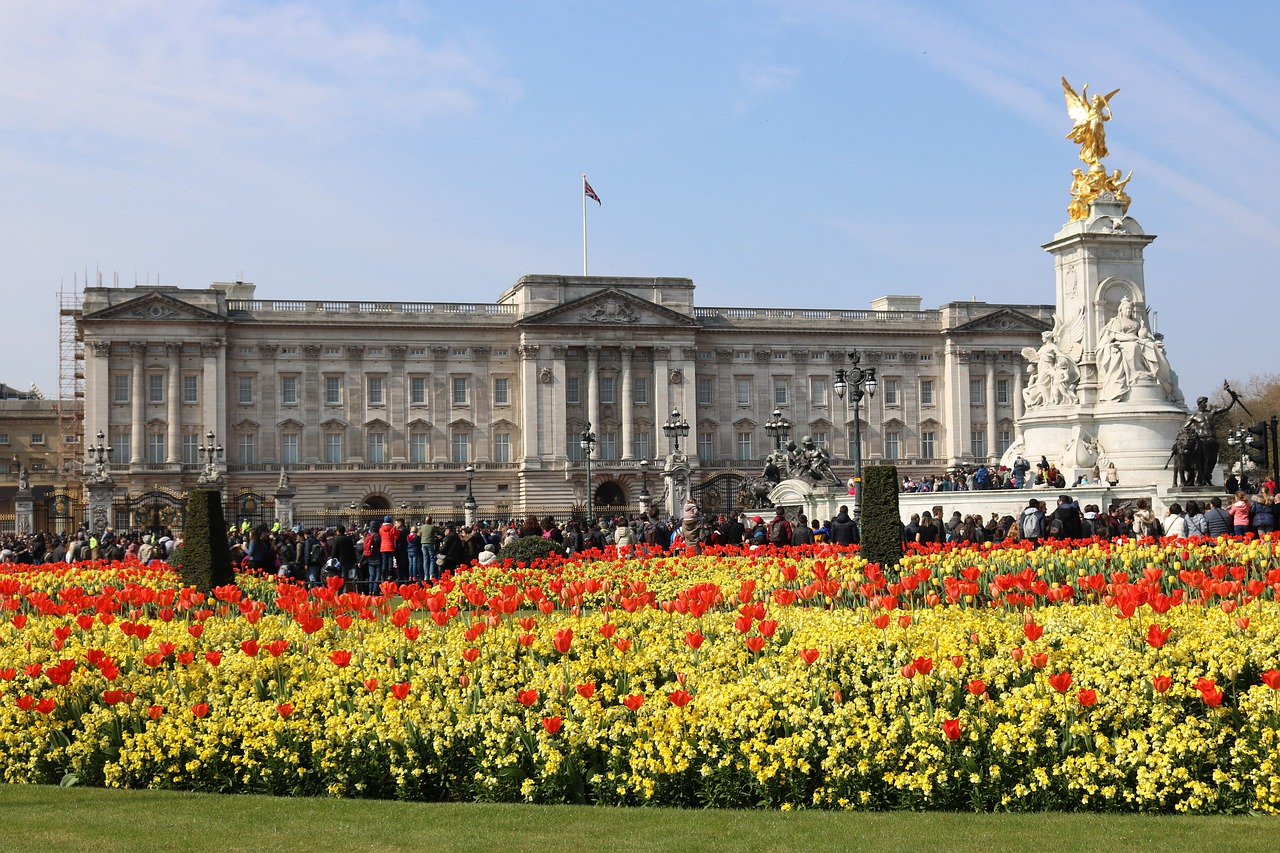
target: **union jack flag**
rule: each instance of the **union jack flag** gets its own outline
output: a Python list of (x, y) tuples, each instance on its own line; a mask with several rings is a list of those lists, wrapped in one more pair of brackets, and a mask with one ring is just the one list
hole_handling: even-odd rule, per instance
[(598, 205), (602, 205), (601, 199), (591, 186), (586, 180), (584, 175), (583, 183), (585, 195), (590, 198), (596, 201)]

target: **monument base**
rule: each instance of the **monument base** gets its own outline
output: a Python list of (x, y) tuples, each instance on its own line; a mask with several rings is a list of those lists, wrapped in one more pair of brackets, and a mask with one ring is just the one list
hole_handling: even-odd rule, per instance
[(852, 496), (848, 494), (847, 487), (833, 483), (821, 483), (817, 484), (801, 479), (789, 479), (781, 482), (770, 491), (768, 497), (775, 507), (780, 507), (786, 509), (788, 518), (793, 521), (797, 515), (802, 513), (809, 519), (830, 520), (836, 516), (839, 506), (844, 505), (852, 505)]

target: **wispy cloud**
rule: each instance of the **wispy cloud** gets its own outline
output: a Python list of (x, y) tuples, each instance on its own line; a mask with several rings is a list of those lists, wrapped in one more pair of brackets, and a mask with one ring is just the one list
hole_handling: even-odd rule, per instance
[(789, 88), (800, 75), (800, 69), (771, 63), (747, 62), (739, 70), (739, 80), (748, 92), (755, 95), (767, 95)]

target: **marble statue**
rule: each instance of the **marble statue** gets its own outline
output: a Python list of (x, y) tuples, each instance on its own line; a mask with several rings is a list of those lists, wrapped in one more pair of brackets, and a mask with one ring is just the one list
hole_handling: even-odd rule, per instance
[(1099, 332), (1097, 362), (1100, 390), (1099, 401), (1120, 401), (1128, 399), (1130, 390), (1137, 384), (1157, 384), (1169, 402), (1180, 403), (1181, 399), (1165, 351), (1163, 342), (1152, 334), (1143, 319), (1137, 316), (1131, 299), (1127, 296), (1121, 300), (1116, 314)]
[(1121, 90), (1117, 89), (1104, 96), (1095, 94), (1090, 101), (1087, 83), (1078, 95), (1063, 76), (1062, 82), (1068, 113), (1074, 124), (1066, 138), (1081, 145), (1079, 158), (1091, 166), (1099, 164), (1108, 154), (1105, 137), (1105, 122), (1112, 118), (1109, 102)]
[(28, 491), (30, 488), (29, 470), (26, 465), (21, 465), (18, 474), (18, 491)]
[(1029, 410), (1040, 407), (1078, 403), (1077, 388), (1080, 378), (1078, 363), (1082, 350), (1084, 327), (1084, 308), (1072, 320), (1064, 324), (1056, 314), (1053, 328), (1042, 334), (1042, 346), (1038, 349), (1027, 347), (1021, 351), (1029, 366), (1027, 385), (1023, 390), (1024, 401)]
[(816, 483), (840, 483), (839, 479), (834, 473), (830, 464), (830, 454), (824, 449), (816, 445), (810, 436), (805, 436), (802, 441), (798, 457), (798, 475), (809, 479)]

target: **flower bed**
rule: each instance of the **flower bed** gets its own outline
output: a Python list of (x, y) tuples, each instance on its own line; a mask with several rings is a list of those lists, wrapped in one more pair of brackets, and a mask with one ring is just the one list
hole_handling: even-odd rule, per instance
[(378, 597), (304, 589), (249, 575), (205, 601), (166, 572), (127, 564), (16, 568), (0, 575), (0, 769), (8, 782), (56, 783), (68, 777), (92, 785), (402, 798), (789, 808), (1071, 809), (1211, 812), (1278, 811), (1280, 788), (1275, 763), (1280, 725), (1280, 569), (1271, 540), (1208, 543), (1156, 542), (1004, 549), (942, 549), (909, 555), (892, 581), (854, 554), (822, 546), (803, 553), (560, 562), (534, 569), (477, 568), (432, 588), (386, 586)]

